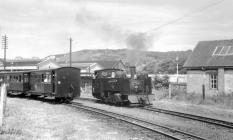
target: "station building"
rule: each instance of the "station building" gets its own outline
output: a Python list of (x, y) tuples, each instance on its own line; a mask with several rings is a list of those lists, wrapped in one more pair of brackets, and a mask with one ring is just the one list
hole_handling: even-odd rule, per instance
[(216, 40), (212, 41), (200, 41), (196, 46), (192, 53), (185, 63), (184, 66), (187, 70), (187, 92), (190, 93), (203, 94), (203, 90), (206, 96), (208, 96), (224, 94), (233, 94), (233, 40)]

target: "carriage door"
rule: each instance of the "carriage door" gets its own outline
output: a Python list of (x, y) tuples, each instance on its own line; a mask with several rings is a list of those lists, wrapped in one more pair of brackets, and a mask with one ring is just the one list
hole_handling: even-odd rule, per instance
[(24, 73), (23, 76), (23, 90), (26, 91), (30, 90), (29, 83), (29, 74), (28, 73)]
[(51, 77), (52, 89), (52, 93), (55, 93), (55, 71), (52, 71), (51, 73)]

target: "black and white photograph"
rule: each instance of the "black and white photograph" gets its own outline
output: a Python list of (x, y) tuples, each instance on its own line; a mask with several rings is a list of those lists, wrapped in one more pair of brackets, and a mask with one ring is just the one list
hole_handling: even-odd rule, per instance
[(0, 124), (0, 140), (233, 140), (233, 135), (233, 4), (233, 0), (0, 0)]

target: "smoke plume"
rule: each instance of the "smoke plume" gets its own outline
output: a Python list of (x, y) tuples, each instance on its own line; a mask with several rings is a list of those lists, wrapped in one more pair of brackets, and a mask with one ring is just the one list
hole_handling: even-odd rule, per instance
[(142, 52), (148, 50), (149, 48), (153, 46), (153, 40), (154, 36), (148, 33), (144, 33), (138, 32), (140, 33), (132, 33), (128, 35), (126, 41), (127, 47), (129, 50), (127, 56), (128, 62), (129, 60), (130, 65), (132, 65), (136, 66), (138, 61), (140, 60), (142, 56)]
[(142, 52), (147, 50), (154, 45), (153, 44), (154, 35), (152, 34), (141, 32), (134, 32), (126, 30), (123, 29), (113, 23), (110, 22), (105, 18), (98, 16), (94, 13), (89, 11), (86, 9), (82, 9), (77, 13), (76, 18), (77, 23), (84, 28), (85, 28), (94, 32), (105, 41), (113, 41), (117, 44), (123, 46), (121, 45), (125, 45), (129, 50), (127, 54), (127, 58), (130, 65), (136, 65), (138, 61), (140, 58)]
[(113, 41), (116, 43), (120, 43), (120, 44), (124, 43), (125, 37), (127, 33), (119, 27), (113, 23), (109, 22), (106, 18), (102, 17), (99, 16), (94, 13), (83, 8), (77, 13), (76, 18), (77, 23), (84, 28), (90, 30), (95, 33), (105, 41)]

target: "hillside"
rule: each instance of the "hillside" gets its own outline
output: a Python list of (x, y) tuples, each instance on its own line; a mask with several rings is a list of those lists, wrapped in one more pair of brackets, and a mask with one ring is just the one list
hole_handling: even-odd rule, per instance
[[(177, 55), (179, 58), (179, 68), (180, 72), (185, 73), (185, 72), (186, 71), (181, 68), (183, 65), (188, 56), (190, 55), (192, 51), (191, 50), (183, 51), (178, 51), (160, 52), (146, 51), (140, 52), (135, 50), (119, 49), (117, 50), (105, 49), (97, 50), (85, 50), (77, 51), (72, 53), (72, 61), (86, 61), (107, 60), (119, 60), (121, 59), (127, 65), (133, 65), (137, 66), (137, 69), (142, 72), (153, 73), (176, 73), (176, 61)], [(55, 55), (58, 61), (65, 61), (69, 60), (69, 54), (61, 55), (60, 53), (59, 55)]]

